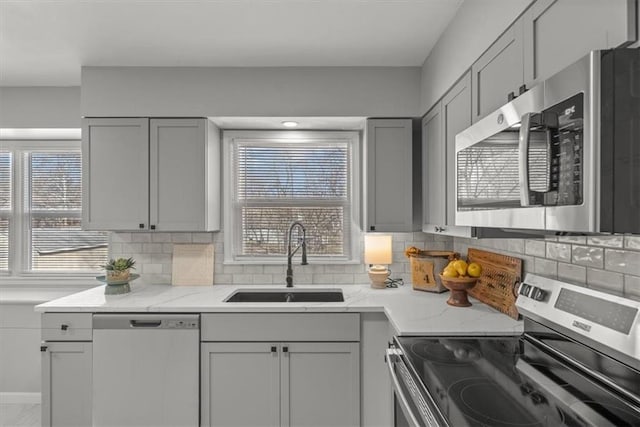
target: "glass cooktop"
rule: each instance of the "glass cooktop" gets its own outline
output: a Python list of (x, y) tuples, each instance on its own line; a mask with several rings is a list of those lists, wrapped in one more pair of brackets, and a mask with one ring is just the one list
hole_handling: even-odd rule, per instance
[(469, 338), (407, 337), (397, 337), (398, 341), (405, 359), (437, 405), (451, 426), (489, 426), (496, 427), (519, 426), (640, 426), (640, 402), (634, 402), (633, 397), (623, 396), (600, 383), (594, 378), (586, 377), (571, 367), (537, 348), (524, 338), (516, 337), (473, 337)]

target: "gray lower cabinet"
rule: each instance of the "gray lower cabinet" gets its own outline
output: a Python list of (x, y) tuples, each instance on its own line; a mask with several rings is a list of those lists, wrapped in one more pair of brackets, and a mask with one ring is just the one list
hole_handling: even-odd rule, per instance
[(474, 230), (470, 227), (455, 226), (455, 136), (471, 125), (471, 73), (467, 72), (422, 119), (423, 190), (423, 217), (422, 232), (433, 233), (463, 237), (473, 237)]
[(83, 228), (93, 230), (218, 231), (220, 222), (220, 152), (219, 131), (208, 119), (89, 118), (83, 120)]
[(524, 80), (529, 88), (574, 62), (592, 50), (612, 48), (627, 44), (637, 39), (636, 28), (637, 24), (636, 5), (635, 1), (623, 0), (580, 0), (538, 0), (523, 14), (524, 36)]
[(367, 123), (366, 144), (366, 160), (367, 164), (366, 183), (366, 231), (403, 232), (409, 232), (414, 230), (413, 195), (413, 171), (412, 167), (413, 151), (412, 119), (368, 119)]
[(282, 343), (244, 342), (228, 342), (224, 343), (202, 343), (201, 348), (201, 425), (207, 426), (359, 426), (359, 344), (340, 342), (333, 343), (305, 342)]
[(88, 426), (92, 425), (92, 342), (45, 342), (42, 347), (42, 423), (43, 427)]

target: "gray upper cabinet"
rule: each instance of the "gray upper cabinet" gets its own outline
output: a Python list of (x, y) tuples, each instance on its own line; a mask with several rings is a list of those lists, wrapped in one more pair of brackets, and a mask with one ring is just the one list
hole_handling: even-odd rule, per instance
[(218, 131), (208, 119), (85, 119), (83, 130), (83, 228), (95, 230), (215, 231), (219, 229), (220, 215), (219, 200), (220, 196), (220, 148)]
[(401, 232), (409, 232), (414, 230), (413, 202), (413, 181), (412, 164), (413, 154), (412, 119), (369, 119), (367, 123), (366, 148), (367, 174), (367, 185), (366, 189), (367, 211), (365, 230), (370, 231)]
[(83, 217), (83, 228), (90, 230), (130, 230), (148, 227), (149, 211), (148, 197), (149, 187), (149, 120), (145, 118), (133, 118), (105, 119), (84, 119), (82, 133)]
[(525, 69), (524, 82), (530, 87), (574, 62), (592, 50), (612, 48), (628, 44), (636, 39), (636, 24), (635, 2), (627, 0), (538, 0), (523, 14), (524, 34)]
[(471, 73), (467, 72), (424, 117), (422, 123), (423, 181), (423, 222), (422, 231), (429, 233), (436, 233), (464, 237), (472, 237), (473, 229), (469, 227), (455, 226), (455, 136), (471, 125)]
[(517, 95), (524, 78), (522, 20), (520, 18), (500, 37), (490, 47), (471, 67), (472, 77), (472, 119), (474, 123), (508, 102), (508, 94), (512, 92)]

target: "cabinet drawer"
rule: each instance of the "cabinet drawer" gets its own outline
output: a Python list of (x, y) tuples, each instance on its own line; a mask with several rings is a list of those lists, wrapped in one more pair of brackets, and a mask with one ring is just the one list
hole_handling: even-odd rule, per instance
[(42, 331), (41, 333), (43, 341), (92, 341), (92, 313), (44, 313), (42, 316)]
[(240, 341), (348, 341), (354, 342), (360, 340), (359, 313), (307, 313), (303, 314), (275, 313), (209, 313), (201, 315), (201, 341), (223, 341), (227, 342)]

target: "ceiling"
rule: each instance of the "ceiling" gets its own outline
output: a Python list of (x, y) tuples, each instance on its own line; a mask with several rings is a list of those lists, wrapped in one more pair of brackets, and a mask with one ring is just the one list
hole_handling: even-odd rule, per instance
[(81, 65), (102, 66), (355, 66), (420, 66), (464, 0), (54, 0), (0, 0), (0, 86), (67, 86), (80, 84), (80, 69)]

